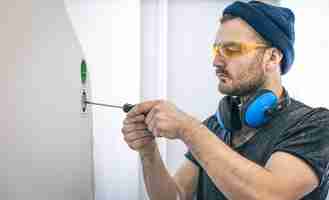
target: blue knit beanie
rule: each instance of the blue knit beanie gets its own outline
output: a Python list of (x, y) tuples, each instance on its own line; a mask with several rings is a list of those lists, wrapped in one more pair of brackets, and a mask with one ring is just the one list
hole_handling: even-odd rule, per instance
[(295, 18), (294, 14), (290, 9), (282, 7), (270, 5), (259, 1), (251, 1), (246, 3), (239, 1), (237, 1), (225, 8), (222, 15), (229, 14), (238, 17), (242, 18), (244, 20), (252, 27), (266, 40), (271, 43), (272, 46), (277, 48), (282, 51), (284, 56), (283, 61), (281, 65), (281, 75), (286, 74), (292, 66), (294, 59), (294, 45), (295, 37), (294, 24)]

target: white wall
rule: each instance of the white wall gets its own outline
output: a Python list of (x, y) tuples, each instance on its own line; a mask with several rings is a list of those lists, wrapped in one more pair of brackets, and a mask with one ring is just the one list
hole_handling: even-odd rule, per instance
[(1, 61), (0, 74), (0, 89), (1, 93), (0, 104), (1, 115), (0, 120), (0, 199), (7, 200), (31, 199), (36, 200), (93, 200), (92, 157), (92, 122), (89, 115), (80, 116), (80, 83), (79, 68), (83, 54), (67, 17), (63, 2), (57, 1), (28, 0), (24, 1), (2, 0), (0, 10), (0, 26), (1, 32), (0, 43)]
[(290, 92), (292, 96), (312, 106), (320, 106), (329, 107), (328, 94), (328, 86), (329, 82), (328, 77), (329, 70), (328, 65), (329, 39), (328, 40), (329, 30), (328, 22), (329, 20), (329, 1), (319, 1), (315, 2), (307, 1), (294, 1), (282, 0), (281, 4), (290, 8), (295, 12), (296, 20), (296, 45), (295, 43), (296, 57), (295, 62), (291, 70), (287, 75), (283, 76), (283, 80)]
[[(140, 6), (138, 0), (114, 0), (110, 1), (96, 0), (66, 0), (65, 2), (75, 30), (87, 59), (93, 84), (91, 85), (93, 93), (90, 100), (97, 102), (119, 105), (126, 103), (138, 103), (140, 99)], [(95, 188), (95, 199), (100, 200), (105, 200), (114, 199), (119, 200), (136, 199), (139, 194), (139, 169), (137, 153), (129, 149), (123, 139), (121, 131), (123, 119), (125, 115), (122, 110), (116, 109), (93, 107), (94, 162)]]

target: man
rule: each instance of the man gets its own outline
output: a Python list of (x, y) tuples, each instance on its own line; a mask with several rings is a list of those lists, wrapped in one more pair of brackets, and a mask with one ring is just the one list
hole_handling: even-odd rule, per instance
[[(219, 82), (218, 90), (226, 95), (220, 102), (217, 112), (202, 123), (186, 113), (179, 110), (172, 104), (166, 101), (148, 101), (137, 105), (127, 114), (122, 130), (125, 140), (129, 147), (139, 152), (142, 161), (144, 178), (148, 194), (152, 200), (173, 200), (178, 198), (182, 200), (192, 199), (196, 196), (198, 200), (206, 199), (259, 200), (294, 200), (298, 199), (311, 200), (324, 200), (327, 194), (328, 186), (329, 132), (329, 111), (322, 108), (313, 109), (289, 97), (281, 83), (281, 76), (289, 71), (294, 59), (294, 15), (290, 9), (274, 6), (256, 1), (246, 2), (235, 2), (227, 7), (224, 11), (216, 37), (214, 48), (215, 55), (213, 63)], [(189, 150), (185, 155), (187, 159), (173, 177), (167, 171), (160, 156), (154, 137), (164, 137), (170, 139), (179, 139), (185, 143)]]

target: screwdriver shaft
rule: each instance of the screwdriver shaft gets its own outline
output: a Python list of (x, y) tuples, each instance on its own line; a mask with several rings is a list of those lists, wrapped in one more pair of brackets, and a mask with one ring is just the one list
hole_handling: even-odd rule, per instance
[(91, 104), (101, 106), (110, 107), (114, 108), (118, 108), (122, 109), (123, 107), (122, 106), (112, 105), (106, 104), (98, 103), (87, 101), (84, 102), (87, 104)]

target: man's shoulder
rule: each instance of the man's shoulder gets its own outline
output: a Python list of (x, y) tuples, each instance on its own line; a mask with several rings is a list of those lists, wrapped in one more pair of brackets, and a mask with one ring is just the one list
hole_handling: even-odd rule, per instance
[(329, 111), (327, 108), (319, 107), (314, 108), (292, 98), (291, 104), (289, 105), (288, 114), (292, 117), (289, 118), (290, 127), (279, 133), (275, 139), (274, 142), (273, 152), (281, 151), (289, 153), (306, 161), (318, 176), (321, 183), (318, 189), (310, 194), (310, 199), (314, 199), (312, 196), (326, 195), (329, 187), (329, 119)]
[[(274, 120), (273, 119), (274, 129), (281, 134), (276, 135), (281, 139), (284, 139), (296, 137), (312, 136), (316, 135), (318, 137), (322, 137), (329, 142), (329, 111), (327, 108), (319, 107), (314, 108), (294, 99), (291, 99), (291, 102), (287, 108), (283, 111), (281, 113), (277, 118), (279, 120)], [(311, 137), (307, 137), (311, 139)]]
[(321, 126), (324, 128), (329, 128), (329, 111), (327, 108), (321, 107), (316, 107), (314, 108), (294, 99), (291, 99), (291, 105), (292, 109), (290, 109), (293, 114), (293, 118), (298, 119), (298, 124), (303, 125), (307, 124), (315, 126)]
[(296, 142), (295, 139), (300, 141), (305, 142), (317, 141), (316, 143), (327, 147), (329, 144), (329, 111), (327, 108), (319, 107), (314, 108), (304, 104), (299, 101), (292, 99), (288, 115), (290, 115), (282, 123), (287, 124), (286, 128), (279, 135), (279, 140), (287, 140), (287, 142), (291, 140), (292, 144)]

